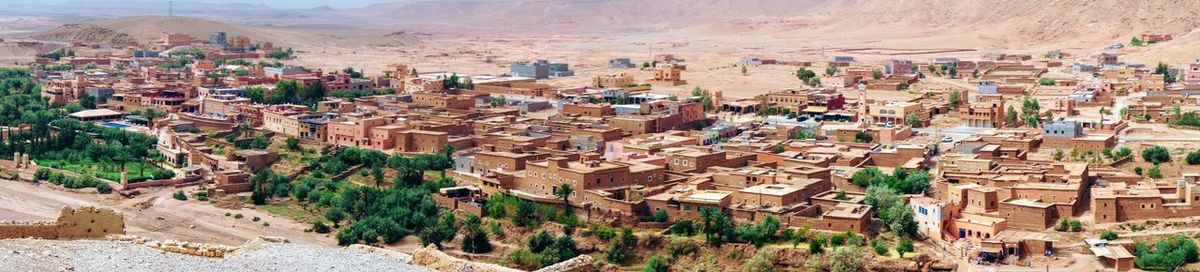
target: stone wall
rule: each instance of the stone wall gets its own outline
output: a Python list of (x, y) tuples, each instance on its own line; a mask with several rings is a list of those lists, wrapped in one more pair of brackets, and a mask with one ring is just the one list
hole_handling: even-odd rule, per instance
[(64, 207), (55, 222), (6, 222), (0, 223), (0, 239), (19, 238), (24, 238), (28, 237), (46, 239), (98, 239), (110, 234), (124, 234), (125, 227), (122, 215), (106, 208), (84, 207), (77, 209)]

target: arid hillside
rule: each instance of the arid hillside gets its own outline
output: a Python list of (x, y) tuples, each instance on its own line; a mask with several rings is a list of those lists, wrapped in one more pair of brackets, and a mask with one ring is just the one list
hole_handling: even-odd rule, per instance
[(426, 30), (437, 30), (493, 32), (498, 31), (525, 33), (564, 33), (649, 32), (683, 28), (704, 24), (724, 22), (741, 18), (788, 16), (802, 15), (804, 11), (824, 0), (658, 0), (654, 1), (634, 0), (449, 0), (443, 1), (409, 0), (374, 5), (363, 9), (347, 11), (346, 14), (355, 14), (374, 20), (381, 25)]
[(679, 0), (650, 1), (632, 0), (442, 0), (438, 1), (404, 1), (377, 5), (359, 10), (344, 11), (392, 27), (433, 31), (547, 33), (584, 33), (686, 31), (700, 35), (767, 35), (774, 38), (813, 37), (839, 37), (861, 42), (884, 39), (919, 40), (956, 46), (998, 47), (1061, 46), (1089, 46), (1120, 40), (1145, 32), (1184, 34), (1200, 25), (1200, 2), (1175, 0), (1132, 1), (1108, 0), (1005, 1), (1001, 0), (960, 1), (952, 0), (909, 0), (887, 1), (861, 0), (754, 0), (744, 1), (722, 0), (687, 1)]
[(350, 45), (382, 45), (393, 46), (409, 44), (417, 41), (412, 36), (404, 33), (350, 29), (299, 28), (244, 26), (198, 18), (178, 16), (173, 17), (161, 16), (134, 16), (64, 25), (32, 36), (37, 39), (59, 41), (74, 41), (90, 43), (102, 42), (115, 44), (150, 43), (159, 39), (161, 33), (183, 33), (191, 35), (197, 39), (206, 39), (212, 33), (222, 31), (231, 36), (245, 36), (254, 41), (270, 41), (282, 46), (307, 47), (319, 47), (331, 43), (341, 46)]
[(143, 16), (136, 16), (74, 24), (67, 24), (45, 32), (34, 35), (35, 38), (49, 40), (92, 42), (105, 42), (118, 44), (145, 43), (157, 40), (162, 32), (185, 33), (197, 37), (206, 37), (213, 32), (222, 31), (227, 32), (231, 36), (241, 35), (257, 40), (270, 38), (276, 34), (253, 28), (237, 26), (209, 20), (187, 17)]

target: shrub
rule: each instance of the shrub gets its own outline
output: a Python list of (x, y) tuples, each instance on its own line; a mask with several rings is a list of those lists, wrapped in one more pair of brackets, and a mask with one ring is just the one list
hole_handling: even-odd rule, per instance
[(266, 227), (271, 225), (267, 222), (264, 222), (263, 221), (262, 226)]
[(320, 221), (314, 221), (313, 224), (312, 230), (317, 233), (323, 234), (328, 233), (331, 231), (329, 227), (322, 222)]
[(1169, 151), (1165, 148), (1161, 146), (1153, 146), (1142, 150), (1142, 156), (1145, 161), (1155, 164), (1170, 161)]
[(228, 217), (232, 215), (230, 212), (227, 212), (223, 215), (227, 217)]
[(1160, 169), (1158, 165), (1153, 165), (1147, 172), (1147, 177), (1154, 179), (1159, 179), (1163, 178), (1163, 176)]
[(673, 224), (670, 229), (671, 234), (681, 236), (691, 236), (696, 234), (696, 228), (691, 220), (680, 220)]
[(603, 226), (599, 226), (595, 233), (598, 238), (604, 241), (608, 241), (615, 237), (617, 235), (616, 234), (615, 230), (610, 227), (601, 225)]
[(697, 253), (701, 247), (701, 243), (684, 238), (675, 238), (668, 241), (667, 251), (670, 255), (670, 259), (673, 260), (677, 259), (680, 256), (687, 255), (691, 255)]
[(651, 257), (643, 267), (643, 272), (667, 272), (669, 271), (667, 263), (662, 257), (656, 254)]
[(50, 178), (51, 174), (51, 171), (47, 168), (40, 168), (35, 171), (34, 178), (35, 183), (36, 182), (41, 181), (46, 181)]
[(830, 241), (830, 245), (833, 246), (840, 246), (845, 245), (846, 237), (842, 234), (836, 234), (831, 236)]
[(106, 182), (99, 182), (95, 184), (95, 187), (100, 194), (108, 194), (113, 192), (113, 188)]
[(1056, 231), (1064, 232), (1069, 230), (1070, 226), (1069, 220), (1066, 218), (1062, 218), (1058, 223), (1055, 228)]
[(777, 256), (772, 252), (763, 250), (757, 253), (749, 260), (743, 265), (742, 270), (744, 272), (761, 272), (774, 271), (774, 263)]
[(242, 214), (238, 213), (239, 214), (235, 214), (234, 217), (236, 219), (240, 219), (244, 217)]
[(1200, 150), (1196, 150), (1188, 153), (1185, 160), (1188, 165), (1195, 165), (1200, 164)]
[(901, 257), (903, 257), (905, 253), (914, 252), (915, 248), (912, 242), (908, 240), (902, 240), (897, 244), (896, 249), (900, 256)]
[(887, 254), (889, 250), (888, 250), (887, 246), (883, 243), (878, 243), (873, 246), (873, 248), (874, 252), (878, 255), (883, 255)]
[(1118, 234), (1115, 232), (1111, 230), (1103, 230), (1101, 233), (1100, 238), (1106, 240), (1115, 240), (1119, 238)]
[(252, 219), (253, 222), (257, 222), (261, 220), (261, 218), (257, 216), (254, 216)]
[(650, 222), (667, 222), (668, 218), (668, 215), (666, 211), (661, 209), (657, 209), (652, 215), (648, 216), (645, 218), (643, 218), (643, 221)]
[(1076, 219), (1074, 219), (1070, 221), (1069, 225), (1072, 232), (1078, 232), (1082, 231), (1082, 225), (1080, 221)]
[(187, 196), (186, 195), (183, 191), (179, 190), (178, 190), (173, 193), (173, 198), (181, 201), (185, 201), (187, 200)]
[(1134, 252), (1137, 257), (1134, 262), (1137, 267), (1144, 270), (1159, 271), (1172, 271), (1183, 264), (1196, 262), (1200, 257), (1197, 252), (1197, 246), (1194, 241), (1182, 235), (1161, 239), (1152, 246), (1140, 243), (1136, 246)]
[(817, 237), (809, 241), (809, 250), (810, 254), (819, 254), (824, 252), (823, 247), (825, 243), (825, 239), (824, 235), (818, 235)]

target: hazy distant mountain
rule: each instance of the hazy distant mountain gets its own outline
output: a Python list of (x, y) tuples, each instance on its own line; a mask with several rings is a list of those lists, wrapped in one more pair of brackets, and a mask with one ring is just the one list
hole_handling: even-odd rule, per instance
[(1005, 43), (1080, 42), (1088, 43), (1127, 37), (1143, 32), (1186, 33), (1200, 26), (1200, 1), (1161, 0), (1145, 1), (1110, 0), (1026, 0), (1022, 1), (1000, 0), (737, 0), (409, 0), (341, 11), (348, 18), (360, 18), (363, 24), (432, 31), (555, 33), (650, 32), (665, 30), (696, 29), (722, 34), (835, 35), (894, 37), (953, 36)]

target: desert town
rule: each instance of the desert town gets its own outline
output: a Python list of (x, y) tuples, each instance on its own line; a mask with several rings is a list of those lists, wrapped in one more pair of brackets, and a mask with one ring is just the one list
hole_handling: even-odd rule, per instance
[[(748, 53), (720, 59), (666, 51), (605, 55), (606, 62), (532, 58), (459, 70), (437, 65), (390, 63), (380, 70), (311, 66), (305, 49), (218, 31), (203, 35), (165, 32), (152, 41), (60, 42), (9, 37), (0, 44), (40, 50), (30, 61), (3, 64), (0, 80), (0, 240), (0, 248), (35, 252), (39, 239), (112, 241), (205, 259), (262, 258), (236, 253), (258, 249), (303, 251), (307, 254), (345, 254), (287, 247), (284, 242), (346, 249), (380, 255), (346, 257), (333, 270), (352, 270), (355, 258), (398, 262), (375, 269), (414, 271), (1145, 271), (1200, 270), (1195, 238), (1200, 236), (1200, 61), (1143, 63), (1126, 59), (1128, 52), (1171, 42), (1179, 33), (1143, 32), (1099, 48), (1030, 52), (960, 52), (952, 50), (881, 56), (844, 49), (821, 59)], [(787, 73), (765, 79), (785, 88), (702, 86), (714, 77), (747, 78), (765, 69)], [(52, 263), (21, 270), (63, 270)], [(109, 269), (159, 270), (163, 267), (134, 266)]]

